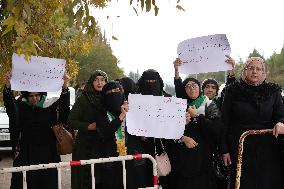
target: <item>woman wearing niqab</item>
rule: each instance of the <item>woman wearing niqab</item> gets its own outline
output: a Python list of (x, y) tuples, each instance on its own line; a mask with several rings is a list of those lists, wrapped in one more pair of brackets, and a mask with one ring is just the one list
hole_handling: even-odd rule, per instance
[[(91, 75), (84, 90), (83, 94), (79, 96), (72, 109), (69, 118), (69, 125), (78, 131), (72, 156), (72, 160), (85, 160), (103, 158), (119, 156), (118, 155), (115, 137), (117, 131), (120, 127), (122, 122), (125, 117), (125, 112), (121, 112), (120, 107), (123, 103), (122, 92), (112, 93), (113, 88), (118, 88), (113, 82), (107, 83), (107, 75), (102, 71), (98, 70), (93, 74)], [(121, 162), (109, 162), (111, 163), (95, 164), (94, 168), (96, 188), (101, 189), (122, 189), (122, 171)], [(71, 183), (72, 189), (88, 189), (92, 188), (91, 168), (89, 164), (84, 166), (72, 167), (71, 178)], [(112, 116), (107, 116), (110, 111)], [(120, 99), (116, 97), (121, 97)]]

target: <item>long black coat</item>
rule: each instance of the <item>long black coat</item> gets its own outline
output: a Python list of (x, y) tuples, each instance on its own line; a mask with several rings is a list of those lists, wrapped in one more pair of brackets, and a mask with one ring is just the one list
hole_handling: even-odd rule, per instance
[[(177, 185), (175, 188), (181, 189), (181, 188), (204, 189), (212, 189), (216, 188), (215, 176), (214, 176), (212, 164), (212, 154), (221, 132), (221, 127), (219, 110), (217, 105), (215, 102), (211, 102), (211, 111), (209, 112), (207, 107), (204, 114), (200, 114), (195, 121), (191, 121), (185, 128), (184, 135), (193, 138), (199, 145), (191, 149), (187, 148), (181, 141), (180, 145), (176, 145), (173, 151), (173, 165), (176, 166), (176, 181)], [(178, 97), (187, 99), (188, 97), (182, 84), (181, 78), (174, 80), (176, 95)], [(214, 111), (217, 115), (212, 116)]]
[[(220, 134), (220, 118), (216, 117), (212, 119), (209, 119), (202, 114), (200, 114), (196, 120), (192, 120), (186, 127), (184, 135), (192, 138), (199, 144), (195, 147), (190, 149), (186, 147), (183, 143), (177, 147), (178, 151), (176, 159), (177, 159), (176, 166), (177, 164), (177, 188), (208, 189), (212, 189), (216, 188), (215, 178), (214, 177), (212, 163), (212, 159), (211, 159), (215, 144)], [(215, 104), (216, 111), (218, 109)]]
[[(165, 139), (156, 139), (152, 137), (143, 137), (131, 135), (127, 132), (126, 146), (127, 144), (127, 154), (131, 155), (136, 154), (148, 154), (155, 157), (155, 147), (157, 154), (162, 154), (163, 150), (161, 143), (162, 142), (164, 149), (167, 153), (171, 161), (172, 156), (173, 140)], [(146, 158), (141, 160), (136, 160), (128, 161), (126, 165), (127, 165), (127, 188), (130, 189), (143, 188), (153, 186), (153, 169), (152, 162)], [(171, 179), (174, 168), (172, 166), (172, 172), (168, 175), (159, 177), (159, 185), (166, 189), (171, 188)], [(172, 96), (163, 91), (163, 96), (168, 97)]]
[[(114, 119), (111, 123), (108, 119), (107, 113), (98, 101), (98, 106), (92, 105), (84, 93), (80, 96), (79, 96), (72, 109), (68, 121), (70, 126), (78, 131), (72, 156), (72, 160), (85, 160), (119, 156), (116, 150), (115, 133), (121, 124), (120, 119)], [(122, 188), (122, 176), (121, 162), (112, 163), (95, 164), (95, 174), (96, 184), (105, 189), (108, 188)], [(91, 188), (91, 171), (90, 166), (82, 166), (78, 167), (72, 167), (71, 181), (72, 189), (86, 189)], [(95, 131), (88, 131), (88, 125), (94, 122), (96, 122), (97, 127)]]
[[(13, 139), (12, 143), (16, 146), (12, 148), (17, 149), (16, 156), (13, 163), (14, 166), (20, 166), (41, 164), (59, 162), (61, 157), (57, 154), (56, 145), (56, 139), (52, 130), (51, 127), (57, 123), (57, 107), (59, 107), (60, 116), (58, 121), (62, 123), (66, 123), (69, 112), (70, 98), (69, 92), (61, 95), (59, 99), (54, 103), (52, 105), (45, 108), (33, 107), (23, 102), (21, 97), (15, 101), (11, 90), (4, 87), (3, 96), (4, 103), (9, 117), (14, 117), (17, 121), (11, 126), (16, 128), (11, 128)], [(31, 171), (27, 172), (27, 179), (28, 189), (53, 189), (57, 188), (57, 173), (56, 169), (47, 169), (49, 170)], [(18, 189), (22, 188), (22, 177), (20, 173), (14, 173), (12, 176), (11, 189)]]
[[(272, 129), (277, 122), (284, 122), (284, 105), (281, 99), (280, 89), (277, 85), (269, 83), (264, 83), (259, 86), (249, 86), (241, 80), (232, 84), (227, 88), (222, 108), (222, 113), (224, 124), (224, 133), (222, 138), (221, 153), (230, 153), (233, 165), (232, 170), (232, 185), (234, 185), (236, 169), (237, 148), (239, 139), (242, 133), (249, 130)], [(276, 138), (270, 134), (265, 135), (248, 136), (244, 143), (243, 159), (241, 181), (241, 189), (283, 189), (283, 183), (280, 171), (280, 154), (279, 145)]]

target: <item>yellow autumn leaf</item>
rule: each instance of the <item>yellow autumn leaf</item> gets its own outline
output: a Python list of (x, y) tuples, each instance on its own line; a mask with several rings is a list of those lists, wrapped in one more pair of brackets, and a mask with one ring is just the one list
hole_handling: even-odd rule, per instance
[(114, 40), (118, 40), (119, 39), (115, 36), (112, 36), (113, 41)]
[(25, 36), (27, 32), (26, 28), (26, 24), (22, 21), (17, 21), (14, 27), (16, 31), (18, 36)]
[(180, 10), (185, 11), (185, 10), (182, 6), (178, 5), (176, 5), (176, 8)]

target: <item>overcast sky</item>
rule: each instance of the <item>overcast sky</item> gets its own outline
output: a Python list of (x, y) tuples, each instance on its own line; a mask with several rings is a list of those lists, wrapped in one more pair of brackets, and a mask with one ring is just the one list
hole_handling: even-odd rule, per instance
[[(107, 37), (113, 50), (114, 55), (118, 58), (120, 62), (119, 66), (123, 68), (127, 76), (130, 71), (139, 70), (140, 74), (145, 70), (151, 68), (156, 69), (161, 75), (164, 80), (168, 82), (172, 81), (174, 74), (172, 61), (177, 57), (177, 47), (180, 42), (186, 39), (203, 36), (217, 34), (226, 34), (231, 46), (231, 56), (237, 60), (240, 58), (246, 59), (249, 53), (255, 48), (267, 58), (275, 51), (279, 52), (283, 46), (284, 42), (284, 13), (283, 9), (284, 5), (284, 0), (181, 0), (180, 5), (187, 11), (183, 12), (175, 8), (176, 0), (156, 0), (160, 8), (159, 15), (155, 17), (153, 12), (145, 13), (138, 11), (139, 16), (136, 15), (134, 10), (129, 5), (129, 0), (115, 0), (106, 8), (102, 10), (95, 10), (93, 14), (98, 20), (102, 30), (106, 32)], [(117, 37), (118, 41), (110, 39), (112, 35)]]

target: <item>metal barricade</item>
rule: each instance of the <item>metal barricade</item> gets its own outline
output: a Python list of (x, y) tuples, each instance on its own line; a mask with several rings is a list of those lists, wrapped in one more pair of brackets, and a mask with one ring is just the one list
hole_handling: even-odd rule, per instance
[(136, 160), (140, 159), (145, 158), (149, 159), (152, 162), (153, 166), (153, 183), (154, 187), (150, 187), (147, 189), (158, 189), (157, 165), (156, 161), (151, 155), (147, 154), (137, 154), (135, 155), (131, 155), (115, 157), (104, 158), (96, 159), (84, 160), (65, 162), (54, 163), (44, 164), (25, 166), (18, 167), (4, 168), (0, 169), (0, 174), (6, 173), (21, 172), (23, 173), (23, 189), (27, 189), (27, 185), (26, 174), (27, 171), (35, 170), (39, 170), (53, 168), (57, 168), (58, 174), (58, 189), (61, 189), (61, 168), (66, 167), (72, 166), (91, 165), (92, 188), (93, 189), (95, 189), (95, 187), (94, 164), (112, 162), (122, 161), (123, 167), (123, 183), (124, 189), (126, 189), (126, 172), (125, 161), (128, 160)]
[(247, 136), (252, 135), (270, 134), (272, 134), (272, 129), (267, 129), (263, 130), (251, 130), (244, 132), (241, 136), (239, 140), (238, 153), (237, 160), (236, 177), (235, 185), (235, 189), (239, 189), (240, 187), (241, 170), (242, 166), (242, 162), (243, 146), (244, 141)]

